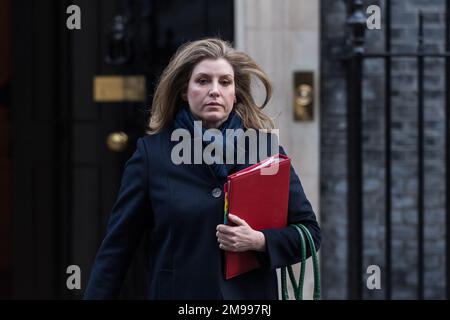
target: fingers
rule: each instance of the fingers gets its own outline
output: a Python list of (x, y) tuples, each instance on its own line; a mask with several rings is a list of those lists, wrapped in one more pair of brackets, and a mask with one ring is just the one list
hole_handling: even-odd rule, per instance
[(219, 247), (224, 246), (230, 248), (234, 248), (236, 247), (234, 243), (231, 241), (224, 240), (222, 239), (218, 239), (219, 245)]
[(237, 225), (248, 226), (248, 225), (245, 220), (242, 219), (237, 216), (232, 214), (228, 214), (228, 218)]
[(234, 252), (238, 252), (238, 248), (237, 250), (234, 246), (225, 245), (223, 244), (219, 244), (219, 248), (226, 251)]
[(238, 251), (238, 244), (236, 236), (233, 232), (229, 232), (227, 229), (227, 233), (222, 232), (217, 230), (216, 234), (217, 240), (219, 244), (219, 248), (223, 250), (235, 252)]
[(219, 248), (223, 250), (235, 252), (245, 251), (249, 249), (249, 243), (252, 241), (249, 241), (250, 233), (253, 231), (246, 221), (234, 215), (228, 214), (229, 220), (236, 225), (232, 226), (221, 224), (216, 227), (216, 236), (219, 243)]
[(234, 252), (243, 251), (239, 249), (241, 248), (240, 247), (237, 242), (232, 241), (224, 239), (218, 239), (219, 244), (219, 248), (223, 250)]
[(236, 236), (222, 233), (218, 231), (216, 233), (217, 241), (222, 244), (228, 246), (233, 246), (236, 242)]
[(239, 237), (235, 235), (225, 234), (218, 231), (216, 233), (218, 244), (219, 242), (219, 248), (228, 251), (237, 252), (244, 251), (248, 250), (248, 242), (245, 236), (243, 237)]
[(219, 235), (218, 236), (217, 240), (219, 243), (219, 248), (225, 250), (230, 251), (234, 251), (236, 250), (235, 241), (226, 237), (225, 237), (218, 232)]
[(216, 229), (217, 230), (216, 235), (219, 233), (227, 235), (231, 235), (230, 236), (235, 234), (235, 230), (233, 229), (236, 227), (233, 227), (225, 225), (218, 225)]

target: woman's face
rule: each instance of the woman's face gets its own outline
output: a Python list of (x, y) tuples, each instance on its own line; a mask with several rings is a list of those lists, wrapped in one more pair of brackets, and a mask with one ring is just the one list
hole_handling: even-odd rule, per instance
[(216, 60), (210, 59), (203, 60), (196, 65), (193, 70), (188, 84), (187, 93), (182, 97), (188, 101), (192, 113), (203, 122), (203, 126), (210, 128), (218, 128), (228, 117), (233, 108), (235, 100), (235, 93), (234, 72), (232, 66), (224, 59), (221, 58)]

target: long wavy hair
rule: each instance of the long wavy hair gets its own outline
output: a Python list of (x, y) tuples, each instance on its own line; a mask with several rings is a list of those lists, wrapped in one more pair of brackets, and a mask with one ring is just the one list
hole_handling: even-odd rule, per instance
[[(262, 111), (272, 96), (272, 86), (267, 75), (249, 55), (233, 48), (229, 42), (216, 38), (208, 38), (186, 43), (179, 47), (162, 74), (155, 90), (151, 108), (151, 113), (148, 125), (147, 134), (153, 134), (158, 133), (172, 122), (178, 109), (183, 103), (182, 94), (186, 92), (193, 69), (200, 62), (205, 59), (218, 59), (222, 58), (229, 62), (234, 71), (234, 76), (236, 100), (233, 110), (239, 115), (242, 120), (244, 127), (256, 129), (274, 129), (274, 121)], [(258, 78), (264, 86), (266, 94), (262, 106), (257, 105), (251, 93), (252, 77)]]

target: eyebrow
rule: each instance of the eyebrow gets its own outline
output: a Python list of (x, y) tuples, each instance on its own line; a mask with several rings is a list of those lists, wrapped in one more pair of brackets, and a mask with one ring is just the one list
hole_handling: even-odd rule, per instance
[[(196, 77), (201, 76), (206, 76), (210, 77), (211, 75), (207, 73), (200, 72), (200, 73), (195, 74)], [(233, 78), (235, 77), (231, 74), (223, 74), (225, 75), (220, 75), (220, 77), (228, 77)]]

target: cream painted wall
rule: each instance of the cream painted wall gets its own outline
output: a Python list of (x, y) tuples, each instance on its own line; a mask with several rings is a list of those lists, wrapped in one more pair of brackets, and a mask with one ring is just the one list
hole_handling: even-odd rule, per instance
[[(276, 118), (276, 124), (280, 131), (280, 142), (293, 160), (293, 165), (302, 182), (306, 194), (312, 205), (315, 212), (320, 220), (320, 209), (319, 205), (320, 195), (319, 167), (320, 161), (320, 117), (319, 98), (320, 28), (320, 19), (319, 0), (235, 0), (235, 44), (237, 48), (246, 52), (253, 57), (268, 74), (272, 81), (274, 91), (272, 99), (266, 109), (269, 115)], [(314, 71), (315, 100), (314, 119), (310, 122), (294, 122), (292, 105), (293, 95), (293, 71)], [(312, 298), (312, 277), (311, 266), (309, 262), (304, 291), (306, 298)], [(258, 101), (262, 101), (261, 94), (256, 90)]]

